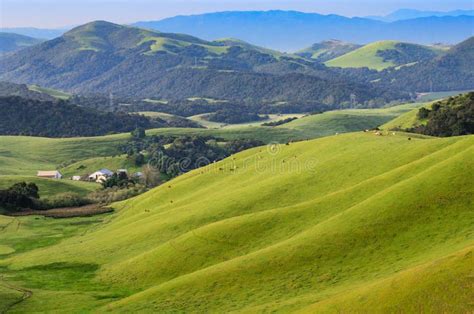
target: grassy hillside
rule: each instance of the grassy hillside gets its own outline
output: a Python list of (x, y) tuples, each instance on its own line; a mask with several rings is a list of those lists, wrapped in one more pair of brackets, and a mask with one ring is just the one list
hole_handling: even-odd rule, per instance
[[(349, 102), (351, 94), (355, 93), (361, 102), (377, 99), (392, 100), (406, 98), (406, 94), (399, 91), (378, 88), (360, 81), (346, 80), (346, 76), (316, 65), (316, 61), (289, 54), (281, 53), (232, 40), (209, 41), (183, 34), (158, 32), (101, 21), (95, 21), (76, 27), (57, 38), (5, 57), (4, 66), (0, 68), (0, 80), (32, 84), (63, 91), (92, 95), (113, 93), (116, 98), (155, 99), (177, 100), (192, 97), (201, 97), (239, 101), (251, 99), (257, 102), (291, 101), (298, 105), (309, 100), (319, 104), (330, 95), (336, 103)], [(339, 84), (332, 84), (335, 79)]]
[(29, 88), (30, 90), (46, 94), (58, 99), (66, 100), (70, 98), (71, 96), (71, 94), (63, 92), (58, 90), (47, 88), (42, 87), (37, 85), (30, 85)]
[(8, 176), (0, 175), (0, 189), (7, 188), (18, 182), (34, 182), (39, 188), (41, 198), (45, 198), (59, 194), (67, 192), (71, 192), (79, 194), (85, 196), (90, 192), (95, 190), (99, 188), (99, 185), (94, 183), (73, 181), (65, 179), (59, 180), (45, 179), (32, 176)]
[(354, 68), (369, 67), (367, 68), (377, 70), (379, 71), (391, 67), (403, 65), (410, 65), (420, 61), (423, 61), (432, 59), (441, 52), (437, 49), (430, 47), (413, 44), (403, 43), (396, 41), (381, 41), (372, 43), (338, 57), (330, 60), (325, 63), (326, 65), (331, 67)]
[[(418, 104), (407, 104), (384, 109), (368, 110), (346, 110), (327, 112), (322, 114), (304, 117), (293, 122), (276, 127), (263, 127), (252, 125), (234, 125), (227, 128), (213, 129), (204, 129), (168, 128), (149, 130), (146, 134), (183, 135), (210, 135), (227, 139), (238, 139), (242, 138), (257, 139), (267, 143), (276, 141), (282, 143), (294, 140), (307, 139), (348, 132), (358, 131), (378, 126), (420, 105)], [(72, 175), (76, 173), (74, 166), (63, 168), (83, 160), (100, 157), (115, 156), (119, 153), (117, 147), (130, 139), (130, 134), (122, 134), (94, 137), (56, 139), (35, 137), (9, 136), (0, 136), (0, 175), (35, 175), (37, 170), (49, 170), (58, 169), (65, 170), (65, 175)], [(105, 166), (111, 168), (121, 165), (114, 160), (112, 164), (100, 163), (100, 166)], [(86, 162), (91, 169), (99, 165), (96, 160)]]
[(382, 109), (358, 109), (342, 110), (327, 112), (323, 114), (313, 115), (302, 118), (280, 126), (277, 128), (287, 128), (302, 131), (307, 134), (316, 133), (322, 136), (334, 135), (336, 133), (345, 133), (349, 130), (354, 131), (373, 128), (381, 125), (403, 114), (421, 106), (421, 103), (413, 103)]
[(360, 45), (350, 43), (337, 40), (329, 40), (314, 44), (310, 47), (296, 52), (296, 54), (304, 57), (317, 60), (323, 62), (336, 58), (340, 56), (348, 53), (361, 47)]
[[(418, 116), (419, 108), (416, 108), (412, 110), (407, 112), (384, 124), (380, 127), (381, 129), (386, 130), (403, 129), (403, 130), (411, 128), (424, 122), (418, 118)], [(431, 108), (431, 103), (426, 104), (422, 106), (426, 108)]]
[[(14, 253), (4, 254), (0, 261), (0, 267), (8, 284), (33, 291), (32, 297), (14, 307), (15, 311), (91, 310), (176, 312), (285, 311), (345, 310), (363, 312), (373, 304), (376, 311), (408, 312), (412, 309), (433, 312), (442, 308), (449, 312), (469, 312), (470, 289), (461, 289), (468, 284), (474, 239), (472, 234), (474, 189), (470, 182), (474, 172), (474, 137), (432, 138), (411, 138), (404, 134), (377, 136), (372, 133), (352, 133), (275, 147), (252, 149), (205, 168), (193, 171), (136, 198), (116, 204), (117, 213), (95, 220), (67, 221), (64, 229), (60, 229), (61, 221), (0, 218), (3, 241)], [(24, 247), (33, 234), (46, 242)], [(439, 293), (440, 286), (447, 294)]]

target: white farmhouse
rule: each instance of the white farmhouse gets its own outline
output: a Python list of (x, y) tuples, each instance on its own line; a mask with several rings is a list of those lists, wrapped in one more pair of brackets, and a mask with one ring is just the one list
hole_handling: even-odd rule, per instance
[(113, 172), (108, 169), (106, 169), (104, 168), (89, 175), (88, 177), (90, 181), (100, 182), (98, 183), (100, 183), (105, 181), (114, 174)]

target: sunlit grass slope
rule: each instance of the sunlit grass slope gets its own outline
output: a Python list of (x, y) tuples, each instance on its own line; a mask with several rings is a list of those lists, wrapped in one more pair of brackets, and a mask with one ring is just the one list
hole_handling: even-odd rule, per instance
[[(468, 281), (466, 267), (474, 241), (472, 232), (474, 200), (474, 137), (408, 139), (409, 135), (376, 136), (372, 133), (351, 133), (270, 148), (262, 147), (243, 152), (211, 166), (193, 171), (136, 198), (114, 205), (117, 212), (104, 221), (50, 245), (18, 252), (18, 238), (24, 237), (36, 227), (6, 228), (4, 243), (17, 251), (0, 260), (0, 270), (7, 274), (7, 282), (32, 290), (34, 296), (15, 307), (16, 311), (69, 309), (77, 311), (91, 309), (131, 312), (144, 311), (154, 312), (307, 311), (341, 309), (363, 312), (380, 297), (385, 303), (377, 306), (381, 309), (401, 309), (408, 312), (422, 304), (425, 312), (437, 312), (440, 306), (453, 312), (465, 312), (471, 291), (456, 286), (455, 276), (463, 284)], [(457, 298), (448, 300), (439, 287), (446, 287)]]
[[(433, 54), (433, 57), (443, 52), (441, 50), (431, 47), (414, 44), (402, 43), (397, 41), (387, 40), (385, 41), (380, 41), (369, 44), (338, 57), (325, 62), (326, 65), (331, 67), (354, 68), (358, 68), (365, 67), (379, 71), (390, 67), (401, 66), (409, 66), (417, 63), (417, 61), (422, 61), (416, 57), (428, 53)], [(404, 64), (399, 61), (384, 60), (384, 58), (377, 53), (380, 51), (385, 51), (387, 50), (393, 50), (394, 54), (408, 55), (413, 62), (403, 61), (408, 64)], [(399, 47), (398, 44), (403, 44), (405, 47)], [(418, 53), (418, 55), (409, 55)]]
[(426, 124), (426, 119), (420, 119), (418, 116), (419, 108), (424, 107), (430, 110), (433, 103), (422, 103), (421, 105), (411, 110), (400, 115), (386, 123), (380, 126), (381, 129), (386, 130), (404, 130), (412, 128), (418, 125)]
[[(45, 170), (64, 169), (67, 175), (77, 174), (73, 167), (63, 168), (90, 158), (113, 156), (120, 154), (118, 147), (130, 139), (130, 134), (118, 134), (97, 137), (53, 139), (47, 138), (15, 136), (0, 136), (0, 175), (36, 175), (37, 170)], [(291, 123), (285, 124), (278, 127), (242, 126), (235, 125), (228, 129), (165, 128), (161, 129), (148, 130), (146, 134), (181, 135), (211, 135), (229, 140), (245, 138), (261, 140), (265, 143), (274, 142), (284, 143), (293, 140), (310, 139), (340, 133), (357, 131), (378, 126), (408, 111), (418, 104), (407, 104), (384, 109), (366, 110), (345, 110), (328, 112), (318, 115), (304, 117)], [(111, 164), (99, 163), (103, 167), (115, 167), (119, 163), (115, 162)]]
[(34, 91), (36, 91), (42, 93), (47, 94), (58, 99), (66, 100), (70, 98), (71, 96), (72, 95), (58, 90), (47, 88), (42, 87), (37, 85), (31, 85), (27, 87), (31, 90)]
[(423, 105), (419, 103), (412, 103), (381, 109), (353, 109), (332, 111), (321, 114), (308, 116), (304, 118), (292, 121), (292, 122), (279, 126), (279, 128), (286, 128), (300, 130), (307, 134), (317, 133), (323, 136), (333, 135), (336, 133), (344, 133), (350, 131), (355, 131), (373, 128), (381, 125), (417, 108)]
[(377, 51), (384, 50), (395, 49), (397, 41), (380, 41), (378, 42), (372, 43), (350, 52), (334, 59), (330, 60), (325, 63), (327, 66), (336, 67), (344, 67), (342, 68), (351, 67), (355, 68), (362, 67), (366, 67), (377, 70), (382, 70), (386, 68), (395, 66), (396, 64), (389, 62), (384, 61), (383, 58), (377, 55)]

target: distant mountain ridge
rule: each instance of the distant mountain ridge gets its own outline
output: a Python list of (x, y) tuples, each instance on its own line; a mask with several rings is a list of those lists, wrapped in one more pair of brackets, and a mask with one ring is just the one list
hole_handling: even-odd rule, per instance
[(139, 22), (132, 24), (135, 26), (167, 32), (184, 33), (210, 40), (226, 37), (238, 38), (256, 45), (283, 51), (295, 51), (308, 47), (314, 43), (332, 39), (361, 44), (387, 39), (424, 44), (429, 44), (437, 42), (456, 43), (474, 35), (474, 16), (433, 16), (390, 22), (385, 22), (367, 18), (356, 17), (352, 18), (336, 15), (326, 15), (293, 11), (236, 11), (220, 12), (186, 16), (178, 16), (157, 21)]
[(0, 32), (0, 56), (3, 54), (9, 53), (20, 50), (26, 47), (34, 45), (44, 41), (44, 40), (27, 36), (19, 35), (20, 34)]
[(376, 98), (399, 99), (399, 92), (378, 90), (366, 85), (350, 81), (318, 63), (293, 55), (285, 54), (251, 45), (237, 40), (208, 41), (184, 34), (162, 33), (101, 21), (97, 21), (77, 27), (60, 37), (21, 51), (2, 60), (4, 65), (0, 70), (0, 80), (10, 81), (15, 83), (34, 84), (75, 93), (93, 94), (98, 93), (107, 94), (112, 93), (119, 96), (164, 99), (185, 99), (191, 97), (206, 97), (218, 99), (265, 101), (323, 102), (328, 99), (334, 105), (350, 101), (351, 94), (356, 94), (360, 103)]
[[(474, 10), (459, 10), (447, 12), (402, 9), (385, 16), (353, 17), (347, 17), (334, 14), (325, 15), (316, 13), (306, 13), (295, 11), (283, 11), (279, 10), (265, 11), (237, 11), (217, 12), (185, 16), (176, 16), (154, 21), (138, 21), (131, 25), (164, 32), (188, 34), (211, 41), (223, 38), (238, 38), (255, 45), (282, 51), (298, 51), (318, 42), (334, 39), (359, 44), (365, 44), (376, 41), (389, 39), (422, 44), (442, 43), (449, 44), (455, 44), (469, 37), (474, 35)], [(71, 28), (46, 29), (27, 27), (0, 28), (0, 31), (14, 33), (37, 38), (52, 39), (60, 36)]]
[(0, 28), (0, 32), (6, 32), (13, 33), (25, 36), (36, 38), (48, 39), (52, 39), (60, 36), (66, 32), (68, 28), (48, 29), (29, 27), (13, 27), (11, 28)]
[(474, 10), (457, 10), (442, 12), (444, 11), (427, 11), (411, 9), (400, 9), (396, 11), (384, 16), (367, 16), (367, 18), (375, 19), (383, 21), (391, 22), (395, 21), (427, 17), (438, 16), (436, 17), (449, 16), (459, 16), (463, 15), (470, 16), (474, 16)]

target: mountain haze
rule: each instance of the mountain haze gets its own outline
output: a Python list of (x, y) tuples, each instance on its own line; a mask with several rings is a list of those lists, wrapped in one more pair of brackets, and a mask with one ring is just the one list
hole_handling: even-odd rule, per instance
[(442, 12), (444, 11), (427, 11), (412, 9), (400, 9), (396, 11), (389, 14), (385, 16), (369, 16), (368, 18), (391, 22), (395, 21), (411, 19), (436, 16), (440, 17), (445, 16), (459, 16), (463, 15), (470, 16), (474, 16), (474, 10), (457, 10)]

